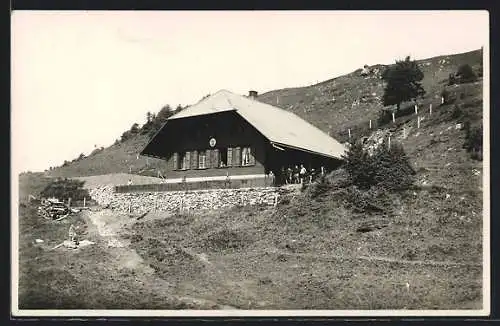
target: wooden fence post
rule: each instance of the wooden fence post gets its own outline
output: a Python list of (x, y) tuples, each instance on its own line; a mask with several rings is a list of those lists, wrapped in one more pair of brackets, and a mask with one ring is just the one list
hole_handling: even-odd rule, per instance
[(418, 105), (416, 104), (414, 105), (415, 115), (418, 115)]
[(369, 129), (372, 129), (372, 121), (370, 118), (369, 123)]
[(432, 115), (432, 103), (430, 103), (429, 108), (429, 115)]
[(351, 137), (351, 129), (348, 129), (348, 136), (350, 140)]
[(395, 114), (396, 113), (392, 112), (392, 120), (394, 124), (395, 122)]
[(83, 202), (83, 207), (86, 207), (86, 198), (84, 195)]
[(389, 134), (388, 139), (388, 148), (390, 151), (391, 143), (391, 137)]
[(421, 120), (419, 115), (417, 118), (417, 128), (420, 128), (420, 122)]
[(68, 208), (71, 208), (71, 197), (69, 197), (68, 200)]

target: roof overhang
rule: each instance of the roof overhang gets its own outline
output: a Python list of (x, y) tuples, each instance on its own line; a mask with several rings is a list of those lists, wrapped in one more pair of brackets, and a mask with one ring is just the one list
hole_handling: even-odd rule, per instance
[(270, 141), (270, 142), (273, 147), (283, 151), (284, 150), (286, 150), (283, 147), (305, 152), (317, 155), (334, 159), (339, 160), (343, 160), (343, 158), (335, 157), (335, 156), (306, 149), (285, 144), (272, 141)]

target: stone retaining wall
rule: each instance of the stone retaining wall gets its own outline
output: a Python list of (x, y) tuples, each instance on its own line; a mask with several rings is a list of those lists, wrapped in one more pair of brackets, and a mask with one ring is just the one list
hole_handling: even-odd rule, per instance
[(278, 200), (279, 190), (273, 187), (253, 188), (227, 189), (220, 189), (185, 191), (155, 192), (125, 193), (115, 193), (113, 186), (101, 186), (89, 190), (91, 197), (102, 206), (106, 206), (114, 210), (122, 212), (128, 212), (130, 205), (132, 213), (143, 213), (149, 211), (163, 211), (174, 212), (180, 209), (185, 210), (208, 210), (259, 204), (272, 205)]

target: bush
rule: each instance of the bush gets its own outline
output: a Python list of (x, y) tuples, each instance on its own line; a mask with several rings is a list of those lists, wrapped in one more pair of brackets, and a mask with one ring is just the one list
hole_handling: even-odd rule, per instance
[(344, 157), (345, 161), (345, 169), (347, 172), (351, 183), (363, 189), (367, 189), (374, 183), (373, 180), (375, 172), (373, 168), (374, 159), (369, 156), (368, 152), (364, 150), (363, 145), (360, 141), (352, 141), (350, 144), (349, 149)]
[(467, 150), (468, 153), (471, 153), (471, 159), (482, 160), (483, 133), (482, 126), (476, 127), (471, 129), (469, 121), (466, 121), (464, 126), (466, 134), (465, 141), (462, 147)]
[(413, 184), (415, 172), (411, 166), (402, 146), (396, 143), (392, 144), (390, 149), (386, 141), (382, 145), (377, 148), (371, 156), (360, 142), (353, 142), (345, 157), (345, 169), (348, 174), (350, 182), (361, 189), (365, 190), (375, 186), (379, 188), (391, 191), (407, 189)]
[(72, 200), (81, 200), (85, 197), (89, 198), (90, 196), (87, 190), (83, 188), (84, 181), (75, 180), (71, 179), (60, 179), (51, 183), (44, 188), (41, 192), (41, 196), (47, 198), (53, 197), (60, 200), (64, 200), (68, 198), (72, 198)]
[(408, 189), (413, 184), (415, 173), (414, 169), (410, 165), (409, 160), (402, 146), (397, 143), (392, 143), (390, 149), (385, 141), (374, 153), (372, 166), (375, 171), (373, 180), (375, 186), (388, 190), (399, 190)]
[(472, 68), (469, 64), (465, 64), (460, 66), (457, 72), (457, 76), (459, 76), (461, 84), (462, 83), (466, 83), (473, 82), (477, 80), (477, 76), (474, 72)]
[(453, 85), (457, 83), (457, 79), (455, 75), (456, 74), (450, 73), (448, 79), (448, 84), (449, 86)]

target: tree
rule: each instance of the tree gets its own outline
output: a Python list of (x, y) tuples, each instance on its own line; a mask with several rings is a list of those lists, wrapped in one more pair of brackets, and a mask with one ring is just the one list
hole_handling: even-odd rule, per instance
[(369, 188), (374, 182), (374, 170), (372, 166), (373, 161), (364, 148), (362, 142), (357, 140), (350, 141), (349, 149), (344, 157), (345, 169), (349, 176), (350, 181), (355, 185), (359, 186), (360, 188), (365, 189)]
[(180, 104), (176, 107), (176, 108), (174, 112), (177, 113), (178, 113), (184, 109)]
[(404, 61), (397, 60), (395, 65), (390, 66), (383, 72), (382, 77), (383, 81), (386, 82), (383, 97), (383, 106), (392, 105), (397, 105), (397, 109), (398, 111), (402, 102), (417, 99), (415, 98), (425, 96), (425, 91), (420, 83), (425, 75), (422, 72), (415, 61), (411, 61), (408, 55)]
[(136, 123), (135, 123), (131, 126), (130, 131), (130, 133), (133, 134), (137, 134), (139, 131), (139, 125)]

